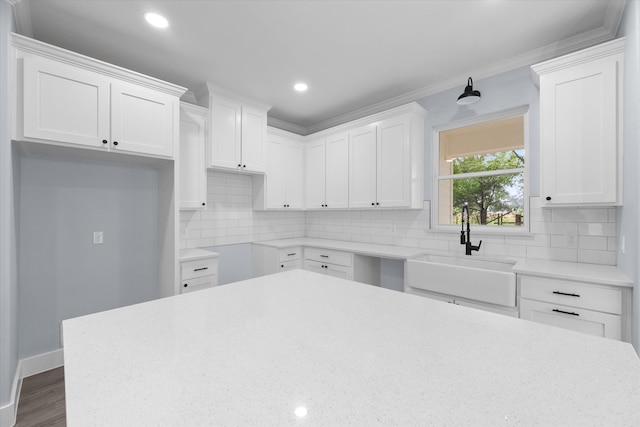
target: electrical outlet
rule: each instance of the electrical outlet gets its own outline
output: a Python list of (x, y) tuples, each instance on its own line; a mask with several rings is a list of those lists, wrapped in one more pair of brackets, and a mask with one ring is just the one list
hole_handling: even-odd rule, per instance
[(93, 244), (103, 244), (103, 232), (101, 231), (97, 231), (93, 232)]
[(566, 246), (570, 248), (576, 248), (578, 245), (578, 238), (575, 232), (567, 232), (565, 236), (566, 238)]

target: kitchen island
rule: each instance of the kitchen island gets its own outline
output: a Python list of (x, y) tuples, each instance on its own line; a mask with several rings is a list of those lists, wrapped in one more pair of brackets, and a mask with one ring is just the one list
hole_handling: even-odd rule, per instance
[(86, 426), (319, 425), (326, 426), (367, 425), (640, 425), (640, 362), (631, 345), (419, 297), (299, 269), (63, 321), (68, 426)]

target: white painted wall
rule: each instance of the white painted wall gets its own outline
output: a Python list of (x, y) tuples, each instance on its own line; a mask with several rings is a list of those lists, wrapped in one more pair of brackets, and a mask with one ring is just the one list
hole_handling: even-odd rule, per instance
[(17, 249), (14, 183), (13, 153), (10, 139), (11, 107), (11, 75), (10, 44), (9, 36), (11, 31), (15, 31), (15, 24), (13, 20), (13, 11), (11, 5), (5, 1), (0, 1), (0, 408), (12, 403), (11, 391), (18, 361), (17, 328), (18, 306)]
[[(158, 271), (158, 171), (144, 166), (47, 156), (22, 156), (21, 161), (19, 255), (19, 355), (21, 359), (61, 348), (60, 335), (60, 322), (65, 319), (159, 298)], [(104, 244), (93, 245), (93, 231), (104, 231)]]
[(640, 238), (640, 131), (640, 1), (636, 0), (627, 1), (618, 36), (625, 36), (624, 99), (624, 126), (623, 131), (624, 149), (624, 206), (618, 210), (618, 236), (624, 237), (625, 247), (624, 252), (618, 244), (618, 265), (635, 283), (633, 300), (633, 342), (636, 352), (640, 353)]

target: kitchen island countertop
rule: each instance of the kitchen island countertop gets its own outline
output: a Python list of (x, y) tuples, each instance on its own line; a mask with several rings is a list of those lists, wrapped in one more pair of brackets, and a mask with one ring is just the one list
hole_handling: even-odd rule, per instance
[(67, 418), (68, 426), (316, 425), (320, 426), (377, 425), (640, 425), (640, 362), (631, 345), (423, 298), (306, 271), (295, 270), (63, 321)]

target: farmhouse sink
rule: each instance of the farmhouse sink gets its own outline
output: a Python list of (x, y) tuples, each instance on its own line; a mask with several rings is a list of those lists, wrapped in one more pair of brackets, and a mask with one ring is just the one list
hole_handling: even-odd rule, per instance
[(431, 255), (423, 255), (406, 261), (406, 285), (412, 288), (504, 306), (511, 307), (516, 307), (516, 275), (511, 271), (515, 262), (475, 257)]

